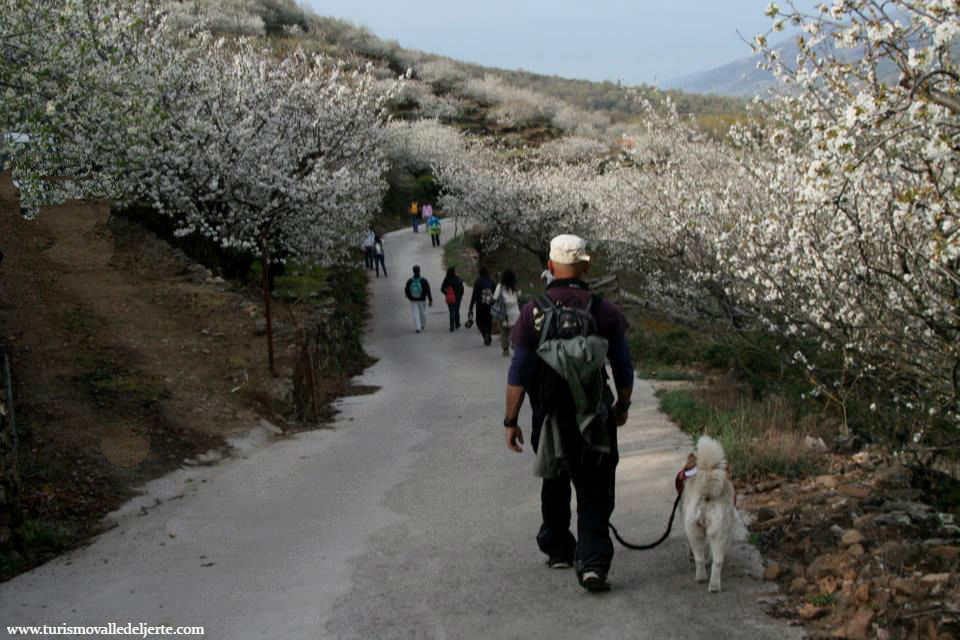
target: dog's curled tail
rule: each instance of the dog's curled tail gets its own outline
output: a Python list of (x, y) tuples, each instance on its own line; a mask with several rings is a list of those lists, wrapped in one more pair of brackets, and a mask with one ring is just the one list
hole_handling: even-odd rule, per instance
[(727, 477), (727, 463), (723, 449), (719, 442), (705, 434), (698, 439), (696, 453), (698, 473), (703, 475), (704, 497), (715, 498), (719, 497), (724, 489)]

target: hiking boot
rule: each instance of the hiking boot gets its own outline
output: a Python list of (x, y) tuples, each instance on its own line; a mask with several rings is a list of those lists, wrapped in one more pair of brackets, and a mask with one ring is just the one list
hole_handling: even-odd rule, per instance
[(565, 569), (572, 568), (573, 564), (573, 560), (564, 556), (550, 556), (546, 563), (549, 569)]
[(605, 592), (610, 590), (610, 586), (606, 579), (605, 573), (599, 570), (591, 569), (586, 569), (580, 577), (580, 583), (583, 588), (590, 592)]

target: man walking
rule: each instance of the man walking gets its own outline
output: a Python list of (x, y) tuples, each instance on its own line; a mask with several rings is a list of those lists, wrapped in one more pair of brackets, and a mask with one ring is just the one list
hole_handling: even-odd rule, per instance
[(420, 220), (420, 211), (418, 203), (415, 201), (413, 201), (410, 206), (409, 210), (412, 220), (412, 225), (414, 233), (418, 233), (419, 226)]
[(405, 295), (410, 302), (416, 333), (420, 333), (425, 329), (426, 317), (426, 311), (427, 301), (432, 308), (433, 302), (429, 282), (420, 275), (420, 269), (419, 265), (413, 265), (413, 277), (408, 280), (405, 286)]
[[(634, 374), (625, 334), (629, 324), (616, 306), (591, 292), (584, 280), (590, 265), (585, 241), (575, 235), (559, 235), (551, 241), (548, 269), (555, 279), (541, 295), (524, 307), (510, 337), (516, 350), (507, 376), (505, 429), (507, 448), (521, 453), (524, 440), (517, 420), (525, 395), (530, 395), (533, 412), (531, 443), (537, 455), (536, 475), (542, 477), (541, 506), (543, 522), (536, 540), (541, 551), (547, 555), (549, 568), (568, 568), (575, 565), (579, 585), (591, 592), (609, 591), (607, 576), (614, 551), (607, 527), (614, 507), (615, 472), (618, 461), (617, 427), (626, 423), (632, 392)], [(570, 532), (571, 482), (577, 496), (577, 537)], [(616, 402), (609, 387), (604, 362), (609, 356), (617, 394)]]
[(372, 225), (370, 225), (366, 231), (362, 245), (363, 246), (365, 267), (368, 271), (374, 269), (375, 264), (374, 247), (376, 240), (376, 234)]
[(468, 311), (468, 326), (474, 315), (474, 311), (476, 307), (476, 325), (483, 338), (484, 346), (490, 346), (492, 342), (492, 322), (491, 307), (495, 301), (494, 293), (496, 285), (490, 276), (489, 270), (484, 266), (480, 266), (479, 275), (473, 285), (473, 291)]

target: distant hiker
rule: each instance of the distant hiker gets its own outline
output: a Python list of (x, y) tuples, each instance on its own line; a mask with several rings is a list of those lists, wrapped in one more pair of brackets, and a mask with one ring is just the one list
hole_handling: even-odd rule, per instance
[(441, 247), (440, 237), (441, 227), (441, 222), (438, 216), (432, 213), (427, 222), (428, 232), (431, 238), (432, 246)]
[(494, 295), (496, 285), (490, 276), (488, 268), (482, 266), (479, 270), (479, 277), (474, 281), (471, 301), (468, 312), (468, 319), (474, 319), (474, 308), (476, 308), (476, 325), (483, 338), (485, 346), (491, 346), (492, 323), (491, 308), (495, 300)]
[(500, 322), (500, 339), (504, 357), (510, 356), (510, 331), (520, 317), (519, 296), (516, 276), (513, 270), (508, 269), (503, 272), (500, 283), (494, 292), (494, 301), (491, 311), (494, 318)]
[(452, 332), (460, 328), (461, 324), (460, 312), (462, 301), (464, 294), (464, 284), (462, 280), (456, 273), (454, 267), (450, 267), (447, 271), (446, 276), (441, 285), (441, 293), (445, 295), (445, 300), (448, 306), (450, 323), (450, 331)]
[(410, 206), (409, 210), (412, 220), (412, 226), (415, 233), (418, 233), (419, 226), (420, 220), (420, 211), (418, 203), (415, 201), (413, 201)]
[[(579, 583), (590, 592), (610, 589), (606, 579), (614, 551), (607, 527), (614, 507), (615, 472), (618, 461), (617, 427), (626, 422), (631, 402), (634, 372), (625, 335), (629, 323), (614, 305), (591, 292), (584, 280), (591, 260), (585, 252), (585, 241), (576, 236), (562, 235), (552, 239), (548, 269), (557, 279), (523, 309), (511, 337), (516, 350), (508, 372), (505, 425), (507, 448), (520, 453), (524, 440), (517, 420), (526, 394), (530, 395), (533, 412), (531, 443), (536, 454), (535, 475), (542, 477), (541, 504), (543, 523), (536, 538), (540, 550), (547, 555), (550, 568), (568, 568), (574, 563)], [(577, 538), (570, 533), (571, 481), (577, 496)], [(609, 358), (618, 397), (615, 401), (607, 380), (605, 362)]]
[(374, 244), (377, 237), (372, 225), (370, 225), (364, 236), (362, 245), (364, 253), (364, 261), (366, 269), (371, 270), (374, 268)]
[(380, 278), (380, 270), (382, 267), (384, 276), (388, 277), (387, 271), (385, 265), (385, 257), (382, 243), (382, 239), (376, 235), (373, 250), (377, 277)]
[(406, 282), (405, 289), (405, 294), (410, 303), (416, 331), (419, 334), (425, 328), (426, 318), (426, 311), (427, 301), (432, 308), (433, 302), (429, 282), (420, 275), (420, 268), (418, 264), (413, 267), (413, 277)]
[(428, 203), (423, 206), (421, 211), (422, 215), (422, 222), (427, 223), (433, 214), (433, 207)]

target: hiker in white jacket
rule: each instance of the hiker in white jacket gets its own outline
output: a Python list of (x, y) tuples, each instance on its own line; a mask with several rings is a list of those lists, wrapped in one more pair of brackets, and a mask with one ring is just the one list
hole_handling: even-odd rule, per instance
[(510, 334), (520, 315), (519, 294), (516, 275), (513, 270), (508, 269), (503, 272), (501, 279), (494, 293), (495, 305), (502, 300), (504, 317), (500, 318), (500, 339), (504, 357), (508, 357), (510, 353)]

